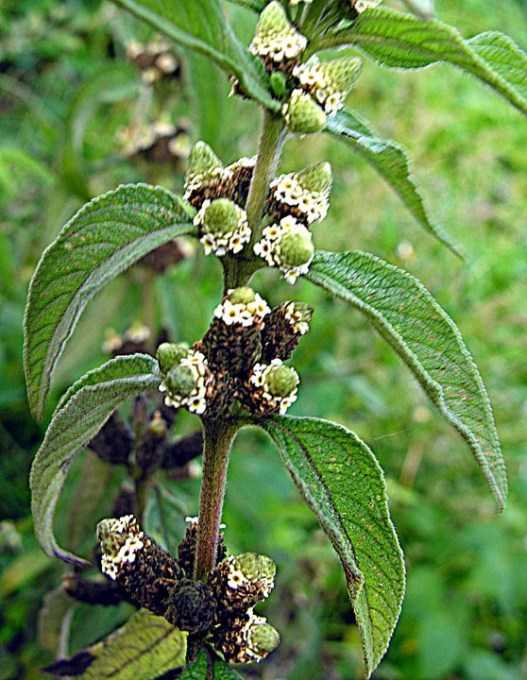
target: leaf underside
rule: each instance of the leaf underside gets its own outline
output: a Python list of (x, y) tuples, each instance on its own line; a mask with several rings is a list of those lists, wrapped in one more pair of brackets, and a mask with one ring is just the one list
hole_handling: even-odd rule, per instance
[(48, 555), (57, 557), (71, 564), (85, 566), (86, 561), (64, 550), (57, 545), (53, 531), (53, 518), (56, 505), (71, 462), (77, 453), (82, 450), (97, 433), (115, 409), (125, 400), (142, 392), (157, 389), (159, 382), (157, 362), (150, 356), (138, 354), (119, 357), (110, 361), (86, 375), (77, 383), (72, 386), (54, 415), (32, 465), (30, 479), (32, 498), (32, 513), (37, 537), (43, 549)]
[(179, 44), (202, 53), (211, 59), (222, 69), (239, 80), (244, 91), (266, 107), (275, 110), (279, 109), (279, 103), (273, 100), (267, 87), (267, 78), (264, 71), (244, 46), (238, 40), (226, 19), (219, 0), (178, 0), (174, 3), (163, 0), (112, 0), (118, 5), (127, 10)]
[(96, 657), (86, 671), (80, 677), (84, 680), (101, 680), (108, 678), (115, 680), (153, 680), (164, 674), (185, 664), (186, 646), (186, 634), (175, 628), (162, 617), (154, 615), (146, 610), (140, 610), (131, 617), (127, 623), (103, 641), (87, 650)]
[(32, 411), (39, 419), (42, 415), (53, 371), (87, 303), (109, 282), (149, 252), (179, 236), (194, 233), (191, 209), (178, 197), (159, 187), (138, 184), (122, 186), (89, 202), (67, 223), (57, 238), (44, 252), (31, 281), (25, 315), (24, 363), (29, 403)]
[(354, 251), (342, 253), (317, 252), (307, 278), (359, 309), (406, 363), (440, 412), (468, 443), (494, 494), (499, 509), (503, 509), (507, 495), (507, 474), (490, 402), (478, 369), (455, 324), (419, 281), (406, 272), (368, 253)]
[(399, 616), (405, 587), (404, 562), (395, 531), (390, 519), (383, 473), (372, 452), (356, 435), (341, 426), (315, 418), (274, 417), (259, 423), (273, 439), (290, 474), (308, 504), (317, 516), (340, 558), (345, 572), (349, 593), (361, 635), (368, 678), (378, 665), (387, 648)]
[(493, 88), (522, 113), (527, 114), (527, 54), (507, 36), (497, 32), (485, 33), (468, 40), (464, 39), (456, 29), (437, 20), (424, 21), (412, 15), (385, 8), (376, 8), (365, 11), (350, 28), (341, 31), (330, 39), (326, 46), (322, 40), (322, 47), (334, 47), (340, 45), (354, 45), (383, 66), (406, 69), (419, 69), (440, 62), (449, 63), (471, 74)]
[(343, 111), (329, 118), (326, 130), (334, 136), (346, 142), (352, 149), (366, 160), (393, 189), (419, 224), (457, 255), (462, 257), (461, 252), (441, 226), (434, 224), (430, 218), (423, 199), (412, 177), (409, 160), (404, 149), (394, 142), (381, 139), (375, 136), (362, 119), (352, 112)]

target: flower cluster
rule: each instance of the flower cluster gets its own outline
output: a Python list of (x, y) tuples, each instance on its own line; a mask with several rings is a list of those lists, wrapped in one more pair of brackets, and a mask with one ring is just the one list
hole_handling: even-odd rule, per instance
[(177, 408), (186, 407), (190, 412), (200, 415), (204, 413), (207, 407), (207, 395), (211, 378), (206, 359), (201, 352), (193, 350), (182, 344), (176, 345), (165, 343), (158, 348), (157, 355), (163, 378), (158, 389), (165, 394), (165, 405)]
[(267, 598), (274, 587), (274, 580), (276, 573), (276, 564), (267, 556), (254, 553), (245, 553), (237, 556), (231, 556), (222, 560), (216, 568), (210, 582), (218, 594), (219, 600), (224, 606), (237, 610), (254, 606), (258, 602)]
[(246, 213), (243, 209), (227, 198), (221, 198), (213, 200), (206, 199), (194, 219), (194, 223), (200, 230), (200, 241), (204, 247), (205, 255), (213, 253), (220, 258), (230, 252), (235, 254), (241, 252), (246, 244), (250, 241), (251, 231), (248, 225)]
[(248, 327), (256, 324), (260, 324), (264, 317), (270, 313), (270, 309), (266, 301), (259, 295), (254, 293), (251, 289), (243, 288), (228, 290), (225, 299), (216, 308), (214, 312), (214, 317), (220, 319), (227, 325), (240, 324), (241, 326)]
[(307, 46), (307, 39), (294, 28), (289, 21), (282, 5), (276, 0), (267, 5), (262, 12), (259, 19), (254, 37), (249, 48), (252, 53), (262, 58), (266, 65), (270, 70), (278, 64), (290, 63), (298, 58)]
[(264, 414), (275, 413), (285, 414), (288, 409), (296, 400), (298, 392), (299, 376), (295, 370), (284, 365), (281, 359), (276, 358), (272, 360), (270, 364), (256, 364), (250, 377), (249, 382), (252, 388), (251, 396), (254, 408), (258, 409)]
[(166, 78), (179, 78), (181, 73), (181, 64), (171, 51), (170, 45), (160, 40), (157, 40), (145, 45), (137, 41), (133, 41), (128, 44), (126, 50), (127, 57), (136, 64), (141, 71), (141, 75), (144, 82), (150, 85)]
[(292, 302), (285, 303), (284, 316), (291, 326), (294, 332), (295, 333), (301, 336), (307, 334), (310, 328), (311, 310), (306, 309), (307, 306)]
[(281, 218), (280, 223), (271, 225), (263, 229), (262, 239), (255, 244), (254, 249), (255, 254), (265, 260), (270, 267), (277, 267), (282, 271), (287, 282), (291, 284), (295, 283), (299, 276), (307, 273), (314, 254), (314, 247), (311, 233), (306, 226), (291, 215)]
[(101, 565), (101, 571), (112, 579), (116, 580), (122, 567), (127, 563), (132, 564), (135, 560), (138, 552), (145, 548), (145, 537), (133, 515), (129, 515), (116, 519), (103, 520), (99, 524), (97, 530), (97, 537), (102, 550)]
[(278, 631), (268, 623), (265, 617), (257, 616), (251, 609), (249, 612), (239, 615), (231, 621), (229, 627), (221, 631), (222, 635), (216, 634), (212, 639), (212, 644), (215, 650), (226, 662), (234, 664), (244, 664), (261, 661), (277, 648), (280, 642), (280, 637)]
[(337, 59), (321, 63), (315, 57), (306, 63), (295, 66), (293, 74), (302, 90), (313, 97), (322, 107), (327, 115), (332, 115), (342, 109), (346, 98), (360, 73), (362, 62), (358, 57)]
[(281, 217), (285, 215), (291, 215), (307, 225), (321, 221), (326, 217), (329, 206), (329, 198), (332, 182), (331, 166), (327, 163), (319, 163), (300, 172), (282, 175), (271, 182), (269, 202), (269, 212), (275, 217)]

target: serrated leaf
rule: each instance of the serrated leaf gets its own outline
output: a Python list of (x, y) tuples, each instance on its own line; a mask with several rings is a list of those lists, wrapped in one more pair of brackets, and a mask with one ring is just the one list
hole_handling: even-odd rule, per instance
[(192, 212), (182, 199), (159, 187), (138, 184), (122, 186), (91, 201), (72, 217), (55, 240), (44, 252), (31, 281), (25, 315), (24, 364), (30, 408), (37, 418), (41, 417), (54, 369), (87, 303), (100, 289), (147, 253), (181, 235), (193, 233)]
[(239, 80), (244, 91), (268, 108), (278, 110), (280, 105), (271, 96), (267, 87), (267, 79), (264, 72), (246, 49), (238, 40), (226, 19), (219, 0), (180, 0), (176, 2), (167, 2), (163, 0), (112, 0), (117, 4), (130, 12), (176, 42), (184, 46), (202, 53), (213, 60), (225, 71)]
[(387, 8), (377, 8), (365, 11), (350, 27), (320, 42), (319, 48), (335, 47), (341, 45), (355, 45), (381, 65), (394, 68), (419, 69), (440, 62), (449, 63), (471, 74), (493, 88), (523, 113), (527, 115), (527, 73), (523, 67), (527, 55), (508, 37), (499, 33), (485, 34), (466, 41), (456, 29), (435, 19), (424, 21), (410, 14), (401, 13)]
[(86, 565), (86, 561), (64, 550), (57, 545), (53, 532), (53, 518), (56, 505), (69, 467), (73, 459), (97, 433), (115, 409), (128, 398), (145, 391), (156, 389), (160, 382), (157, 363), (153, 358), (146, 355), (131, 355), (113, 359), (83, 378), (71, 388), (69, 396), (55, 412), (42, 443), (34, 459), (30, 476), (30, 484), (32, 496), (32, 511), (36, 535), (45, 553), (75, 565)]
[(394, 142), (381, 139), (372, 132), (363, 120), (353, 113), (348, 111), (343, 111), (334, 116), (329, 118), (326, 130), (333, 135), (345, 141), (353, 150), (364, 158), (385, 180), (397, 194), (418, 223), (445, 245), (458, 256), (462, 257), (459, 250), (442, 227), (433, 223), (429, 216), (423, 199), (412, 177), (409, 161), (404, 149)]
[(105, 640), (89, 649), (95, 658), (88, 668), (80, 677), (84, 680), (102, 680), (107, 677), (116, 680), (153, 680), (164, 673), (182, 666), (185, 662), (186, 648), (186, 634), (175, 628), (162, 617), (156, 616), (146, 610), (138, 610), (126, 624)]
[(430, 398), (445, 418), (469, 444), (494, 494), (499, 508), (503, 509), (507, 494), (507, 474), (490, 402), (478, 369), (455, 324), (421, 283), (408, 273), (368, 253), (354, 251), (341, 253), (318, 252), (315, 256), (308, 279), (348, 302), (365, 314), (372, 324), (407, 364)]
[(340, 558), (345, 572), (349, 593), (361, 635), (368, 678), (381, 660), (387, 648), (399, 616), (405, 587), (404, 564), (396, 533), (390, 518), (383, 473), (373, 453), (356, 435), (343, 427), (323, 420), (311, 418), (276, 417), (260, 422), (278, 446), (284, 462), (294, 481), (310, 507), (314, 511)]

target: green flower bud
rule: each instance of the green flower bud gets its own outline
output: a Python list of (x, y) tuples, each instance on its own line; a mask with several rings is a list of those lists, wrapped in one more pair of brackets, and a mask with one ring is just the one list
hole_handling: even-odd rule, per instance
[(211, 202), (203, 211), (202, 221), (205, 231), (210, 234), (219, 235), (231, 234), (238, 230), (244, 211), (233, 202), (228, 199), (221, 198)]
[(310, 262), (314, 254), (314, 247), (311, 234), (306, 228), (285, 233), (282, 237), (279, 244), (280, 260), (282, 265), (290, 268), (302, 266)]
[(223, 164), (210, 147), (204, 141), (198, 141), (193, 147), (189, 157), (187, 175), (186, 173), (185, 183), (188, 184), (197, 178), (205, 179), (209, 176), (213, 176), (215, 171), (223, 169)]
[(288, 397), (297, 387), (299, 383), (299, 378), (297, 372), (292, 368), (291, 368), (282, 364), (277, 366), (272, 366), (269, 370), (265, 378), (266, 387), (273, 397), (282, 398)]
[(294, 90), (292, 94), (286, 110), (285, 116), (288, 127), (293, 132), (300, 134), (306, 134), (319, 132), (325, 127), (327, 119), (326, 113), (309, 94), (307, 94), (300, 90)]
[(289, 21), (286, 13), (281, 3), (275, 0), (267, 5), (261, 13), (256, 27), (255, 36), (257, 38), (265, 40), (269, 38), (273, 38), (280, 35), (290, 33), (292, 27)]
[(166, 378), (166, 385), (170, 393), (182, 396), (190, 396), (196, 385), (196, 379), (191, 369), (187, 366), (176, 365), (175, 367), (171, 369)]
[(362, 68), (362, 60), (356, 56), (352, 58), (342, 58), (321, 63), (320, 70), (325, 78), (331, 91), (341, 93), (344, 98), (348, 95), (359, 76)]
[(274, 579), (276, 572), (276, 566), (272, 559), (264, 555), (260, 555), (255, 553), (244, 553), (234, 557), (234, 565), (248, 580), (255, 581), (262, 579)]
[(186, 343), (162, 343), (157, 350), (156, 356), (162, 373), (166, 374), (188, 354), (189, 348)]
[(307, 191), (325, 194), (330, 192), (332, 184), (332, 172), (331, 165), (326, 162), (321, 162), (307, 168), (296, 174), (296, 178), (301, 187)]
[(252, 625), (248, 633), (248, 642), (252, 651), (259, 656), (265, 656), (275, 650), (278, 646), (280, 642), (280, 636), (277, 630), (271, 625), (265, 622), (265, 623), (256, 622), (256, 623)]
[(248, 287), (240, 287), (232, 290), (228, 295), (228, 300), (233, 304), (242, 304), (246, 305), (251, 303), (256, 300), (256, 295), (253, 289)]

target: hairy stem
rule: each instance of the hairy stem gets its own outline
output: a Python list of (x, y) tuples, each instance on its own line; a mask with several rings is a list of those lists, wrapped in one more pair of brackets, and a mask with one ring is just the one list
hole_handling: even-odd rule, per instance
[(198, 532), (198, 542), (196, 550), (195, 573), (195, 579), (204, 580), (216, 564), (221, 519), (227, 479), (227, 470), (232, 442), (238, 428), (237, 424), (230, 421), (205, 421), (204, 426), (203, 476), (201, 487)]
[(251, 247), (260, 235), (260, 224), (270, 183), (276, 171), (285, 137), (284, 119), (266, 110), (263, 113), (263, 122), (256, 163), (251, 183), (246, 207), (248, 222), (252, 232)]

